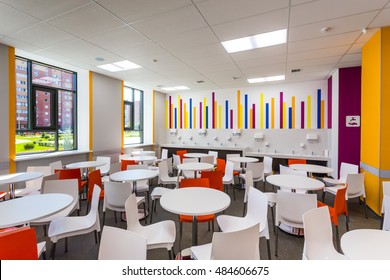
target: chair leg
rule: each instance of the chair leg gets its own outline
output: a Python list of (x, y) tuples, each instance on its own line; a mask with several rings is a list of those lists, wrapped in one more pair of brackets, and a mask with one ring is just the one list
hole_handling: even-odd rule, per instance
[(44, 236), (47, 236), (47, 226), (45, 225), (43, 225)]
[(365, 218), (368, 219), (367, 211), (366, 198), (363, 198), (364, 206), (364, 208)]
[(90, 203), (88, 200), (86, 208), (86, 213), (87, 215), (90, 207)]
[(265, 239), (267, 240), (267, 245), (268, 259), (271, 260), (271, 253), (270, 244), (270, 240), (269, 239)]
[(42, 257), (45, 261), (47, 259), (46, 252), (42, 252)]
[(181, 251), (181, 247), (182, 235), (182, 231), (183, 223), (181, 222), (179, 222), (179, 251)]
[(144, 201), (143, 205), (144, 211), (144, 216), (145, 226), (147, 223), (147, 215), (146, 204)]
[(271, 209), (271, 214), (273, 229), (275, 235), (276, 230), (275, 221), (274, 211), (274, 207), (270, 207)]
[(68, 252), (68, 237), (66, 237), (65, 240), (65, 252)]
[(154, 209), (155, 200), (152, 200), (152, 202), (150, 214), (150, 224), (152, 224), (152, 221)]
[(349, 231), (349, 216), (347, 215), (345, 216), (346, 224), (346, 231)]
[(277, 256), (278, 250), (278, 234), (279, 230), (277, 226), (276, 228), (276, 232), (275, 243), (275, 256)]
[(336, 239), (337, 247), (338, 251), (341, 251), (340, 243), (339, 234), (338, 226), (336, 224), (335, 227)]
[(208, 231), (212, 230), (211, 229), (210, 223), (211, 223), (209, 220), (208, 225)]
[(117, 223), (117, 219), (116, 212), (115, 210), (114, 213), (115, 223)]
[(323, 190), (322, 195), (322, 202), (325, 203), (325, 194), (326, 194), (325, 190)]
[(213, 233), (215, 231), (214, 228), (215, 230), (214, 225), (214, 220), (210, 223), (212, 223), (212, 229)]
[(235, 188), (233, 184), (232, 186), (233, 188), (233, 194), (234, 202), (236, 199), (235, 192)]
[(94, 232), (95, 240), (96, 245), (98, 242), (98, 237), (96, 229)]
[(52, 244), (51, 253), (51, 258), (53, 261), (55, 257), (56, 243), (54, 243)]
[(168, 250), (168, 256), (169, 260), (172, 260), (172, 254), (171, 250)]
[(103, 215), (103, 227), (105, 223), (105, 218), (106, 212), (104, 210)]
[(246, 209), (247, 203), (244, 202), (243, 209), (243, 217), (245, 217)]
[(380, 225), (379, 229), (382, 229), (383, 228), (384, 218), (384, 213), (382, 213), (380, 220)]

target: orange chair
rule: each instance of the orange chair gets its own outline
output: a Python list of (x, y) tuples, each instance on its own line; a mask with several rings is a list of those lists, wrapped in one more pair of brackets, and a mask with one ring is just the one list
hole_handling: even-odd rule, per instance
[(289, 166), (293, 164), (305, 164), (307, 163), (305, 159), (288, 159), (288, 166)]
[(187, 152), (187, 150), (177, 150), (176, 155), (179, 155), (180, 157), (181, 164), (183, 162), (184, 154), (188, 153)]
[(102, 182), (100, 169), (96, 169), (98, 170), (93, 171), (88, 174), (88, 183), (87, 200), (87, 204), (86, 213), (88, 213), (88, 212), (92, 198), (93, 190), (95, 185), (98, 185), (101, 189), (99, 200), (103, 200), (104, 199), (104, 195), (103, 184)]
[[(210, 187), (210, 183), (208, 178), (185, 178), (180, 180), (180, 188), (191, 187)], [(179, 229), (179, 246), (181, 249), (182, 229), (182, 223), (185, 222), (191, 223), (193, 222), (193, 218), (192, 216), (184, 215), (179, 215), (180, 226)], [(209, 231), (210, 229), (210, 222), (212, 222), (212, 228), (214, 232), (214, 221), (215, 217), (213, 213), (209, 215), (199, 216), (197, 218), (198, 223), (207, 222), (209, 222)]]
[(60, 181), (62, 179), (78, 179), (79, 193), (82, 193), (83, 188), (86, 187), (87, 183), (87, 181), (82, 181), (81, 176), (81, 172), (80, 168), (77, 168), (73, 169), (57, 169), (53, 172), (55, 173), (59, 172), (60, 173), (59, 177)]
[(38, 260), (38, 252), (36, 236), (35, 229), (28, 227), (22, 227), (4, 231), (0, 232), (0, 260)]
[(222, 171), (223, 177), (225, 174), (226, 161), (224, 159), (218, 158), (217, 159), (217, 165), (215, 170)]
[(2, 199), (4, 201), (7, 193), (5, 192), (0, 192), (0, 199)]
[(219, 170), (215, 170), (213, 171), (202, 171), (201, 176), (201, 178), (208, 178), (209, 180), (210, 188), (216, 189), (217, 190), (224, 191), (223, 178), (223, 172)]
[(130, 165), (137, 165), (138, 163), (136, 161), (132, 160), (126, 160), (122, 159), (121, 162), (121, 171), (127, 170), (127, 166)]
[(349, 231), (349, 227), (348, 223), (349, 221), (347, 205), (346, 198), (346, 193), (347, 187), (343, 188), (338, 189), (334, 200), (334, 204), (333, 207), (330, 206), (319, 201), (317, 203), (317, 207), (322, 207), (327, 206), (329, 210), (330, 216), (332, 222), (335, 226), (336, 230), (336, 238), (338, 247), (340, 250), (340, 245), (338, 227), (338, 217), (343, 214), (345, 216), (346, 222), (346, 230)]

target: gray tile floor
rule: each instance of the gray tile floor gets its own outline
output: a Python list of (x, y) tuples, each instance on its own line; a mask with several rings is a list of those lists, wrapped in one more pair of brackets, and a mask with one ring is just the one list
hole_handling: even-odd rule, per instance
[[(64, 240), (60, 240), (57, 244), (56, 251), (56, 259), (69, 260), (97, 260), (99, 245), (95, 243), (94, 233), (88, 234), (69, 238), (68, 245), (68, 252), (65, 252), (65, 244)], [(278, 256), (274, 256), (275, 242), (275, 236), (272, 227), (270, 226), (271, 255), (273, 260), (297, 260), (302, 258), (302, 254), (304, 237), (299, 237), (280, 231), (279, 232), (279, 243)], [(368, 210), (368, 220), (364, 216), (363, 205), (360, 205), (357, 199), (349, 202), (350, 224), (350, 230), (361, 228), (379, 228), (380, 220), (374, 213)], [(170, 219), (176, 222), (177, 237), (174, 248), (175, 253), (179, 253), (179, 229), (178, 216), (168, 212), (163, 209), (157, 203), (157, 210), (153, 215), (153, 222)], [(244, 191), (236, 191), (236, 200), (234, 201), (232, 197), (231, 188), (229, 194), (233, 201), (224, 214), (242, 216)], [(198, 229), (198, 234), (199, 244), (211, 242), (212, 236), (212, 232), (207, 230), (207, 223), (200, 223)], [(164, 260), (168, 259), (168, 255), (167, 250), (163, 249), (148, 250), (147, 258), (151, 260)], [(191, 224), (184, 222), (183, 229), (183, 233), (182, 248), (186, 248), (191, 246)], [(113, 212), (108, 210), (106, 214), (106, 225), (108, 225), (122, 228), (126, 228), (126, 222), (119, 221), (115, 223)], [(43, 227), (37, 227), (37, 231), (38, 241), (46, 240), (48, 256), (50, 255), (51, 243), (49, 239), (43, 235)], [(263, 237), (260, 241), (260, 251), (261, 259), (268, 259), (266, 241)], [(346, 231), (345, 226), (344, 219), (340, 217), (339, 230), (340, 237)], [(328, 204), (333, 204), (333, 196), (328, 194), (325, 202)], [(82, 206), (82, 215), (85, 214), (86, 205), (83, 201)], [(266, 191), (272, 191), (272, 187), (266, 183)], [(269, 212), (269, 225), (272, 224), (271, 216)], [(263, 190), (263, 184), (259, 183), (260, 189)], [(215, 230), (219, 229), (215, 221)], [(140, 224), (145, 224), (142, 220)]]

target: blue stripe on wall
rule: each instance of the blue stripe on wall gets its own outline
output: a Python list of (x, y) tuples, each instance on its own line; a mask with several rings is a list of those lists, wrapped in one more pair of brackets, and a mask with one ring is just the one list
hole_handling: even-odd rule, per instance
[(269, 103), (266, 103), (266, 111), (265, 109), (266, 113), (265, 111), (266, 117), (266, 129), (269, 129)]
[(175, 108), (175, 113), (174, 111), (175, 119), (175, 129), (177, 129), (177, 108)]
[(290, 107), (288, 108), (289, 120), (289, 129), (292, 129), (292, 107)]
[(248, 96), (246, 93), (245, 98), (245, 104), (244, 102), (245, 112), (244, 110), (245, 114), (245, 129), (249, 128), (248, 127)]
[(206, 129), (208, 129), (208, 125), (209, 121), (208, 122), (209, 116), (209, 106), (206, 106)]
[(191, 97), (189, 102), (190, 102), (189, 108), (190, 106), (189, 110), (190, 112), (190, 122), (189, 120), (190, 126), (189, 126), (191, 130), (192, 128), (192, 99)]
[(321, 89), (318, 89), (317, 92), (317, 128), (320, 129), (321, 127)]
[(225, 103), (225, 128), (228, 129), (228, 125), (229, 123), (228, 124), (229, 109), (228, 104), (228, 100), (226, 100)]

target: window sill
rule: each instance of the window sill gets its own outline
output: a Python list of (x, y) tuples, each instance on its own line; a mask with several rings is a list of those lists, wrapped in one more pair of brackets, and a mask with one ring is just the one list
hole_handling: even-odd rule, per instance
[(16, 156), (15, 161), (15, 162), (32, 160), (46, 158), (52, 158), (56, 157), (69, 156), (81, 154), (85, 154), (91, 152), (89, 151), (73, 150), (75, 151), (60, 151), (49, 153), (34, 154), (28, 155), (22, 155)]

